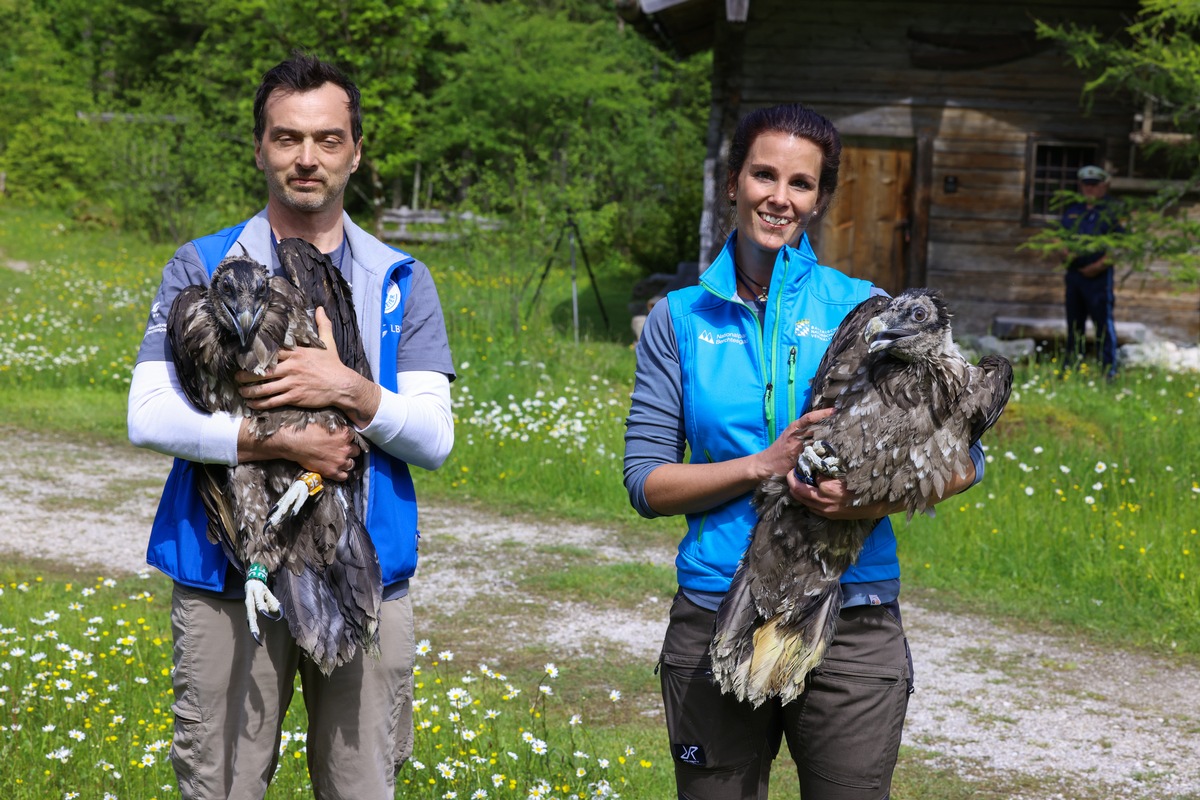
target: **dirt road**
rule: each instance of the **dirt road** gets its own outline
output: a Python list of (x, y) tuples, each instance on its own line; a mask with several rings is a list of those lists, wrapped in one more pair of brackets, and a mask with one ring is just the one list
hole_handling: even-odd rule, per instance
[[(1200, 668), (1138, 654), (1105, 651), (1073, 639), (1022, 630), (971, 615), (933, 611), (909, 599), (903, 606), (918, 679), (905, 731), (905, 744), (928, 752), (930, 763), (988, 783), (1014, 776), (1029, 776), (1037, 787), (1017, 798), (1200, 798)], [(143, 570), (145, 540), (169, 460), (128, 447), (85, 445), (0, 428), (0, 507), (6, 510), (0, 534), (0, 553), (70, 563), (101, 576)], [(630, 551), (602, 528), (516, 521), (473, 511), (433, 507), (423, 510), (422, 533), (429, 546), (413, 588), (417, 611), (445, 613), (470, 602), (483, 586), (494, 596), (518, 591), (504, 571), (504, 549), (540, 543), (579, 545), (614, 561), (633, 560), (669, 563), (674, 554), (664, 548)], [(504, 620), (506, 638), (515, 643), (552, 634), (556, 653), (626, 652), (653, 664), (665, 624), (665, 605), (649, 597), (631, 609), (580, 609), (552, 600), (528, 605), (529, 614)], [(553, 615), (556, 625), (542, 625), (545, 615)]]

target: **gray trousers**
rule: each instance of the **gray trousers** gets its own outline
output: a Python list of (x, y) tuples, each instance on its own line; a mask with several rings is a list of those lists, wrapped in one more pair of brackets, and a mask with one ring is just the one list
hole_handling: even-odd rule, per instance
[(713, 680), (708, 650), (716, 614), (694, 604), (680, 593), (674, 598), (661, 658), (660, 676), (679, 799), (684, 800), (766, 800), (771, 765), (784, 736), (797, 767), (803, 800), (879, 800), (888, 797), (907, 707), (910, 672), (906, 639), (898, 620), (881, 607), (853, 607), (842, 611), (833, 643), (821, 665), (811, 673), (803, 694), (787, 706), (770, 700), (757, 708), (722, 693)]
[(307, 754), (314, 795), (320, 800), (389, 800), (394, 797), (395, 775), (412, 751), (412, 676), (415, 648), (411, 602), (408, 596), (385, 602), (381, 611), (380, 658), (364, 657), (360, 651), (353, 661), (324, 676), (299, 650), (285, 622), (258, 617), (264, 645), (259, 647), (250, 636), (243, 602), (217, 599), (176, 583), (172, 600), (172, 626), (174, 637), (174, 734), (170, 755), (183, 800), (262, 800), (278, 762), (281, 730), (298, 672), (309, 720)]

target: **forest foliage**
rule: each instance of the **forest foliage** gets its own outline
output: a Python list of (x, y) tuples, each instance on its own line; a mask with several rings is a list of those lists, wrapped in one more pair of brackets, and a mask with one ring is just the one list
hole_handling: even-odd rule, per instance
[(709, 55), (676, 61), (621, 24), (611, 3), (582, 0), (335, 0), (0, 0), (0, 62), (7, 77), (0, 85), (0, 102), (15, 123), (0, 128), (0, 164), (10, 199), (64, 209), (80, 220), (144, 231), (158, 241), (181, 241), (233, 222), (260, 208), (265, 193), (253, 162), (252, 94), (263, 72), (298, 48), (335, 62), (353, 77), (364, 94), (364, 159), (347, 195), (351, 212), (367, 223), (384, 208), (402, 205), (468, 210), (505, 219), (506, 235), (516, 241), (561, 227), (569, 208), (584, 219), (593, 250), (637, 270), (659, 270), (697, 251), (709, 85)]

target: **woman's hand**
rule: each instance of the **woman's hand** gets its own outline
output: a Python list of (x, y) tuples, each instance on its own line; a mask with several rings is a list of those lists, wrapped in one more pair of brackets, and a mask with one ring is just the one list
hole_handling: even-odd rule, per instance
[(788, 473), (787, 480), (793, 499), (818, 514), (827, 518), (843, 520), (860, 519), (878, 519), (903, 510), (903, 504), (882, 502), (866, 506), (853, 506), (855, 496), (847, 487), (845, 481), (839, 478), (819, 477), (811, 485), (799, 479), (793, 471)]
[[(818, 514), (831, 519), (878, 519), (907, 510), (903, 503), (882, 501), (869, 505), (854, 506), (855, 495), (847, 488), (844, 480), (839, 478), (818, 477), (811, 485), (797, 478), (793, 471), (786, 476), (793, 499)], [(968, 475), (954, 475), (949, 480), (942, 495), (928, 498), (930, 506), (969, 488), (975, 481), (975, 470), (973, 464)]]
[(756, 455), (759, 478), (764, 479), (776, 475), (789, 475), (795, 470), (800, 453), (811, 438), (807, 432), (810, 427), (832, 415), (833, 409), (829, 408), (808, 412), (788, 425), (770, 446)]
[(722, 462), (708, 463), (670, 463), (656, 467), (647, 477), (644, 488), (647, 504), (658, 513), (664, 515), (704, 512), (756, 489), (762, 481), (772, 476), (789, 474), (795, 469), (797, 458), (808, 436), (808, 428), (831, 414), (832, 410), (827, 409), (808, 413), (788, 425), (772, 444), (763, 451)]

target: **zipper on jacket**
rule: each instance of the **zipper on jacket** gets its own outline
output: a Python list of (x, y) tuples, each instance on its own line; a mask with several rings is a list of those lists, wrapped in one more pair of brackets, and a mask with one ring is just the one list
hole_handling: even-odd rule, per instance
[(733, 303), (744, 309), (744, 313), (750, 314), (754, 324), (754, 328), (759, 334), (755, 341), (757, 345), (757, 355), (766, 387), (764, 394), (764, 419), (767, 427), (769, 443), (775, 440), (774, 426), (774, 410), (772, 400), (773, 393), (772, 378), (773, 372), (767, 358), (764, 336), (763, 323), (756, 312), (736, 296), (732, 299), (723, 295), (703, 283), (705, 290), (727, 302)]
[(787, 399), (788, 405), (788, 417), (790, 421), (796, 419), (795, 375), (797, 358), (797, 347), (793, 345), (790, 349), (788, 359)]
[[(768, 367), (766, 396), (767, 406), (768, 443), (773, 443), (778, 434), (776, 429), (773, 399), (773, 384), (778, 371), (776, 361), (779, 345), (779, 322), (781, 311), (783, 288), (786, 284), (790, 259), (785, 245), (782, 251), (782, 265), (784, 273), (779, 282), (780, 288), (774, 295), (774, 312), (772, 320), (773, 325), (770, 338), (770, 361), (768, 365), (764, 358), (764, 365)], [(767, 347), (765, 330), (763, 336), (763, 348)]]

